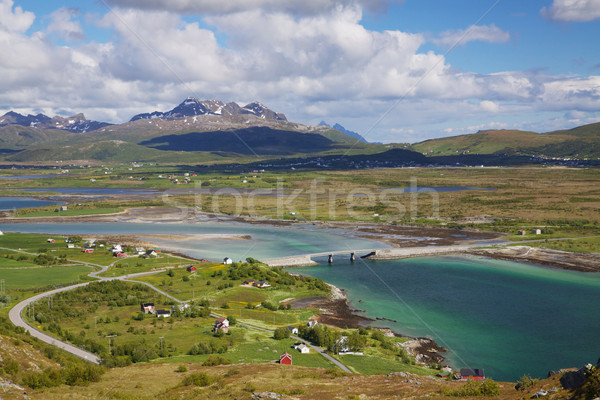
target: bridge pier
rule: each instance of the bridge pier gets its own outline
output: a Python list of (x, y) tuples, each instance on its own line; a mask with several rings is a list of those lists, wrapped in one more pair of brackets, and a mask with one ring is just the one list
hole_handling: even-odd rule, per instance
[(350, 261), (353, 262), (355, 261), (355, 254), (353, 251), (350, 255)]
[(328, 258), (328, 263), (331, 263), (329, 264), (333, 263), (333, 254), (330, 254)]

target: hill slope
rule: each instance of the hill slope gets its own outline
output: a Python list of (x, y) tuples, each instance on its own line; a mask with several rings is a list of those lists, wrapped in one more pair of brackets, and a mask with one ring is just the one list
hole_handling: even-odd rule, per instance
[(595, 123), (567, 130), (563, 130), (545, 133), (539, 133), (515, 130), (488, 130), (470, 134), (430, 140), (414, 144), (411, 148), (428, 156), (442, 156), (476, 154), (494, 154), (551, 157), (600, 158), (600, 123)]

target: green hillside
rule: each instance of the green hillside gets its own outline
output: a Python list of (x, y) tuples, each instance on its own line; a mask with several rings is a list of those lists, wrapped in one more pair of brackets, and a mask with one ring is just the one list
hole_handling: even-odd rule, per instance
[(223, 156), (207, 152), (162, 151), (131, 143), (110, 140), (92, 143), (58, 146), (33, 147), (4, 157), (5, 161), (24, 162), (85, 160), (123, 162), (144, 161), (167, 162), (180, 162), (199, 163), (222, 160)]
[(440, 156), (486, 154), (521, 155), (555, 157), (600, 158), (600, 122), (568, 130), (564, 130), (545, 133), (537, 133), (528, 131), (510, 130), (492, 130), (480, 131), (476, 133), (444, 138), (429, 140), (412, 145), (411, 148), (428, 156)]
[(65, 143), (77, 136), (76, 134), (60, 130), (44, 130), (16, 125), (8, 125), (0, 127), (0, 149), (7, 150), (18, 150), (26, 148), (30, 146), (35, 146), (48, 143), (48, 144)]

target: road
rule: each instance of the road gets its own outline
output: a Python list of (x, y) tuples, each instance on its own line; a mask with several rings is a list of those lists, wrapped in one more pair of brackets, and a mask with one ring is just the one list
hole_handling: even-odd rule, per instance
[[(47, 334), (26, 322), (23, 318), (22, 313), (30, 304), (58, 293), (75, 289), (79, 287), (87, 286), (91, 282), (86, 282), (78, 284), (67, 286), (38, 294), (22, 301), (13, 307), (9, 312), (9, 320), (15, 325), (23, 328), (33, 336), (48, 344), (56, 346), (78, 357), (94, 363), (99, 364), (101, 360), (98, 356), (81, 348), (60, 340)], [(164, 271), (152, 271), (132, 274), (116, 277), (100, 277), (99, 274), (105, 271), (121, 259), (105, 266), (72, 260), (67, 260), (70, 262), (97, 267), (101, 269), (97, 271), (91, 272), (88, 276), (96, 278), (101, 281), (120, 280), (131, 282), (144, 284), (159, 293), (171, 299), (179, 304), (185, 304), (180, 300), (149, 283), (141, 281), (132, 280), (132, 278), (156, 274)], [(338, 360), (326, 353), (324, 349), (314, 345), (303, 339), (292, 335), (291, 337), (307, 345), (344, 371), (350, 373), (354, 373), (351, 370)], [(241, 322), (238, 322), (238, 325), (265, 332), (273, 333), (273, 331), (268, 329)], [(218, 318), (223, 316), (217, 314), (211, 313), (211, 317)], [(33, 255), (38, 254), (25, 252), (20, 250), (17, 252)], [(3, 248), (3, 249), (15, 251), (14, 249)]]
[[(78, 284), (71, 285), (41, 293), (33, 296), (20, 302), (9, 311), (9, 320), (15, 325), (23, 328), (33, 336), (44, 342), (58, 347), (78, 357), (94, 363), (99, 364), (100, 358), (96, 355), (83, 349), (66, 342), (60, 340), (47, 334), (26, 322), (22, 315), (23, 311), (32, 303), (61, 292), (72, 290), (81, 287), (86, 286), (91, 282), (86, 282)], [(90, 273), (89, 276), (96, 277), (102, 280), (111, 280), (115, 279), (126, 280), (131, 277), (154, 274), (161, 271), (154, 271), (128, 275), (127, 276), (112, 278), (97, 277), (96, 275), (108, 269), (113, 263), (108, 266), (104, 266), (72, 260), (67, 260), (70, 262), (98, 267), (102, 270)], [(21, 251), (16, 251), (25, 254), (37, 255), (38, 254)]]
[(33, 302), (37, 301), (54, 294), (70, 290), (88, 285), (91, 282), (86, 282), (84, 283), (68, 286), (42, 293), (36, 295), (20, 302), (9, 311), (9, 318), (12, 323), (17, 326), (22, 327), (29, 332), (31, 336), (35, 337), (46, 343), (56, 346), (76, 356), (94, 363), (99, 364), (100, 358), (96, 355), (80, 348), (59, 340), (47, 334), (28, 324), (22, 317), (22, 313), (25, 308)]

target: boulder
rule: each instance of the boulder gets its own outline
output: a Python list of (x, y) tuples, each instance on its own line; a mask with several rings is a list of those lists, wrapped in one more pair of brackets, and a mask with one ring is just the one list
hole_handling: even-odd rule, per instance
[(584, 384), (587, 378), (585, 373), (592, 367), (590, 363), (576, 371), (570, 371), (565, 373), (560, 379), (561, 386), (565, 389), (571, 389), (576, 388)]

